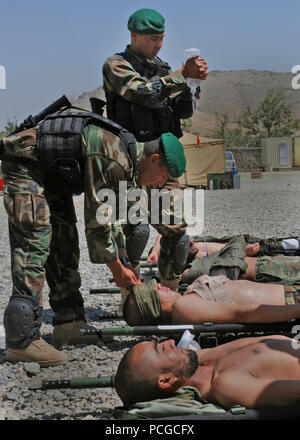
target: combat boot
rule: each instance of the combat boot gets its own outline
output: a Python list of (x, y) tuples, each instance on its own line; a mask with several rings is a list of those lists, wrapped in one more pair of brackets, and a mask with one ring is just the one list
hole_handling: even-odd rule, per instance
[(29, 362), (37, 362), (42, 367), (56, 366), (65, 363), (67, 360), (66, 356), (61, 352), (57, 350), (41, 338), (31, 342), (26, 348), (22, 348), (18, 349), (14, 348), (7, 348), (6, 353), (6, 361)]
[(90, 326), (83, 320), (79, 320), (60, 324), (58, 323), (55, 325), (53, 335), (53, 345), (56, 347), (64, 347), (69, 345), (84, 344), (97, 344), (102, 340), (96, 335), (89, 335), (85, 336), (80, 335), (80, 329), (84, 329), (86, 330), (91, 329), (95, 329), (94, 327)]
[(66, 358), (64, 354), (56, 350), (41, 338), (40, 329), (41, 324), (42, 308), (36, 299), (27, 295), (13, 294), (5, 310), (3, 319), (6, 337), (6, 357), (7, 361), (37, 362), (42, 366), (46, 367), (59, 365), (65, 362)]

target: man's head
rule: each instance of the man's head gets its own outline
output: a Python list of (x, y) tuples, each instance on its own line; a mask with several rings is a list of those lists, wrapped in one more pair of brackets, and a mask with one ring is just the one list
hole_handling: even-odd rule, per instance
[(124, 318), (128, 325), (134, 326), (143, 325), (153, 325), (171, 322), (172, 307), (177, 298), (180, 297), (180, 294), (158, 283), (154, 279), (148, 282), (141, 285), (135, 286), (127, 297), (123, 306), (123, 312)]
[(146, 401), (165, 397), (169, 394), (174, 392), (179, 388), (184, 385), (187, 379), (194, 375), (199, 365), (196, 352), (184, 349), (176, 346), (174, 340), (167, 340), (161, 343), (151, 342), (138, 343), (127, 352), (120, 362), (115, 378), (115, 384), (116, 390), (124, 405), (128, 406), (137, 402)]
[(138, 184), (147, 186), (154, 185), (160, 187), (164, 185), (169, 177), (178, 178), (183, 174), (186, 166), (186, 160), (183, 147), (180, 141), (172, 133), (168, 132), (162, 134), (160, 138), (144, 143), (144, 149), (143, 156), (138, 166), (138, 169), (140, 173), (140, 180)]
[(152, 9), (141, 9), (134, 12), (130, 17), (128, 21), (128, 28), (131, 32), (131, 48), (137, 53), (147, 58), (152, 59), (157, 55), (162, 46), (165, 28), (164, 19), (160, 13)]

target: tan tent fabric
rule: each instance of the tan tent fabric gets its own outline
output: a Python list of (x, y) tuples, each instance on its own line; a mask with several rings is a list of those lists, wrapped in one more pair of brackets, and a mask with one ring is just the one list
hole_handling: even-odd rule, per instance
[(197, 145), (197, 136), (189, 133), (185, 133), (180, 139), (180, 141), (183, 145), (187, 163), (185, 172), (179, 179), (180, 185), (189, 185), (194, 186), (201, 185), (208, 186), (207, 178), (207, 174), (212, 173), (225, 173), (225, 143), (223, 139), (216, 139), (200, 137), (200, 145)]

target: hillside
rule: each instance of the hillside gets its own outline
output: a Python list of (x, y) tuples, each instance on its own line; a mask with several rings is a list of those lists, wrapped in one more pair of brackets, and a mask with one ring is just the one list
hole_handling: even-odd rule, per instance
[[(202, 81), (201, 86), (201, 98), (197, 105), (197, 109), (192, 119), (194, 127), (198, 130), (201, 135), (206, 136), (211, 135), (215, 125), (215, 121), (214, 112), (223, 113), (228, 113), (232, 121), (248, 106), (253, 107), (257, 106), (264, 98), (268, 90), (272, 88), (283, 91), (286, 101), (291, 107), (294, 117), (300, 119), (300, 89), (294, 90), (291, 85), (293, 74), (266, 71), (248, 70), (241, 70), (239, 71), (210, 71), (206, 81)], [(82, 94), (73, 103), (78, 106), (89, 109), (89, 98), (93, 96), (105, 100), (103, 89), (100, 87), (96, 89)]]

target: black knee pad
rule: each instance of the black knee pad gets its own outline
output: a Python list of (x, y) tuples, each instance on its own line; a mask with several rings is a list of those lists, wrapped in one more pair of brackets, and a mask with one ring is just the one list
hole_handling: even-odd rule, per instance
[(6, 345), (10, 348), (26, 348), (32, 341), (40, 338), (39, 323), (42, 313), (43, 308), (39, 306), (33, 298), (27, 298), (20, 295), (13, 295), (10, 300), (8, 305), (5, 310), (3, 320), (6, 336)]
[(137, 225), (129, 225), (126, 230), (126, 248), (129, 260), (134, 265), (138, 264), (149, 239), (150, 232), (150, 228), (148, 224), (139, 224)]
[(186, 264), (189, 252), (190, 246), (190, 237), (187, 235), (183, 235), (177, 242), (173, 248), (172, 250), (172, 254), (174, 273), (177, 274), (181, 274), (183, 271)]

